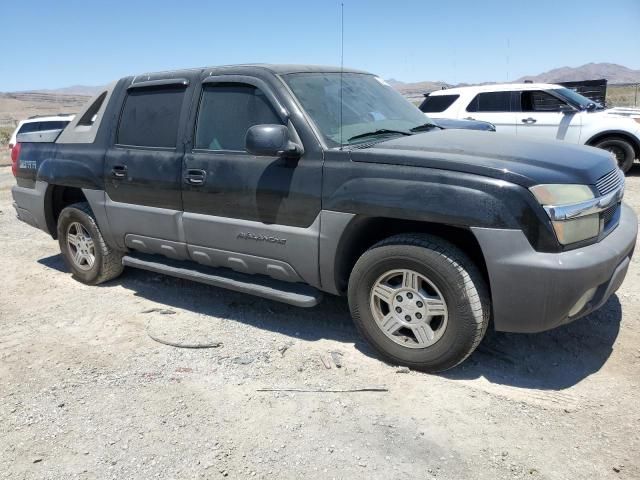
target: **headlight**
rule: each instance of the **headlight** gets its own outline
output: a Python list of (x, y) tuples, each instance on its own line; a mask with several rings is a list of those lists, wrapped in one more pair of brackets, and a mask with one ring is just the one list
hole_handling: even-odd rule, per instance
[(541, 205), (549, 205), (558, 206), (582, 202), (595, 198), (593, 192), (587, 185), (567, 184), (542, 184), (529, 188)]
[[(585, 185), (567, 184), (544, 184), (531, 187), (530, 190), (542, 206), (548, 206), (557, 207), (583, 203), (595, 198), (594, 194), (590, 187)], [(600, 215), (597, 213), (587, 215), (565, 220), (555, 220), (551, 218), (553, 227), (558, 240), (562, 245), (566, 245), (589, 239), (597, 236), (600, 232)]]

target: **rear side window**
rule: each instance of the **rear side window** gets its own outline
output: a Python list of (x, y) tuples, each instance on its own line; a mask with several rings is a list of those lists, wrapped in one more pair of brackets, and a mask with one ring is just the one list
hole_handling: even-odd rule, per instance
[(561, 106), (567, 105), (566, 103), (554, 96), (542, 91), (523, 91), (521, 95), (522, 112), (558, 112)]
[(35, 132), (40, 130), (40, 126), (41, 122), (27, 122), (29, 123), (24, 123), (20, 128), (17, 134), (21, 134)]
[(444, 111), (450, 107), (459, 97), (459, 95), (429, 95), (425, 99), (419, 107), (422, 112), (429, 113), (439, 113)]
[(175, 148), (176, 144), (180, 113), (185, 93), (184, 88), (167, 87), (163, 88), (144, 88), (130, 90), (127, 94), (121, 116), (117, 134), (117, 144), (124, 145), (169, 148)]
[(40, 122), (40, 129), (38, 130), (51, 130), (64, 129), (69, 123), (69, 121), (42, 121), (44, 122)]
[(479, 94), (471, 101), (466, 110), (469, 112), (510, 112), (510, 99), (511, 95), (510, 92), (486, 92)]
[(98, 113), (107, 95), (107, 92), (103, 92), (94, 102), (87, 110), (82, 117), (78, 122), (77, 125), (82, 126), (91, 126), (95, 121)]
[(62, 120), (58, 121), (53, 120), (49, 121), (44, 121), (30, 122), (23, 124), (18, 133), (19, 134), (30, 133), (38, 131), (63, 129), (71, 122)]
[(245, 151), (245, 136), (248, 129), (252, 126), (260, 124), (278, 124), (282, 123), (268, 99), (261, 90), (253, 86), (245, 84), (216, 84), (204, 86), (197, 119), (195, 148), (199, 149), (216, 150)]

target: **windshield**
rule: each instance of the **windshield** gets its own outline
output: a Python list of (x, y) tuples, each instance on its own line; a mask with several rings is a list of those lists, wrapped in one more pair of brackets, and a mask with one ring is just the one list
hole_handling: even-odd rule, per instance
[(342, 97), (343, 101), (342, 124), (342, 132), (340, 125), (340, 73), (294, 73), (283, 77), (330, 147), (366, 142), (377, 136), (384, 136), (408, 134), (411, 129), (429, 122), (428, 118), (418, 109), (382, 79), (369, 74), (347, 73), (342, 74)]
[(552, 90), (566, 99), (571, 103), (578, 106), (583, 109), (586, 109), (588, 104), (595, 104), (598, 109), (603, 107), (598, 103), (568, 88), (561, 88)]

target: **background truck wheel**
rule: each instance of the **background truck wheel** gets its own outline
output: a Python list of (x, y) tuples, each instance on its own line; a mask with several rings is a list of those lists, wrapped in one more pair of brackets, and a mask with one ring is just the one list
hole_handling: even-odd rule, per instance
[(457, 365), (471, 354), (484, 336), (490, 318), (490, 300), (484, 280), (473, 262), (459, 249), (438, 237), (416, 234), (404, 234), (391, 237), (378, 243), (365, 252), (356, 263), (349, 280), (348, 294), (350, 310), (355, 323), (364, 337), (391, 363), (431, 372), (444, 371)]
[(89, 205), (83, 202), (71, 205), (63, 209), (59, 216), (57, 228), (58, 238), (61, 251), (67, 265), (72, 273), (73, 277), (85, 284), (94, 285), (99, 284), (117, 277), (122, 273), (122, 253), (112, 250), (104, 241)]
[(609, 137), (597, 142), (594, 146), (611, 152), (615, 155), (618, 162), (618, 165), (621, 170), (626, 173), (632, 166), (635, 158), (635, 151), (632, 145), (625, 139), (618, 137)]

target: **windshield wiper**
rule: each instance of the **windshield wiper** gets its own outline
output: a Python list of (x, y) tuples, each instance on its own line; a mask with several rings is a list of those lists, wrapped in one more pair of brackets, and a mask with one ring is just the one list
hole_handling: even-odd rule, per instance
[(413, 132), (427, 131), (435, 128), (442, 129), (444, 128), (439, 125), (438, 125), (434, 123), (428, 122), (421, 125), (411, 128), (410, 131)]
[(371, 136), (375, 136), (385, 134), (392, 134), (411, 135), (411, 132), (389, 129), (378, 129), (378, 130), (367, 132), (350, 137), (347, 141), (350, 142), (354, 140)]

